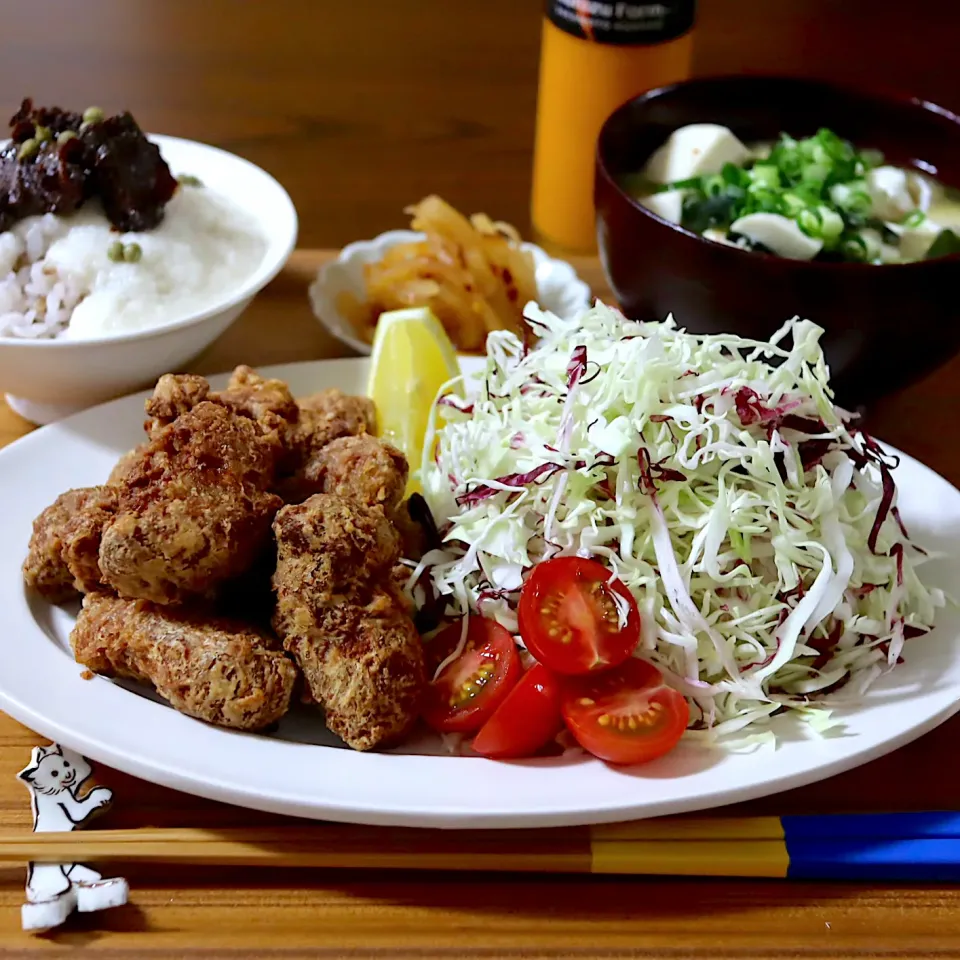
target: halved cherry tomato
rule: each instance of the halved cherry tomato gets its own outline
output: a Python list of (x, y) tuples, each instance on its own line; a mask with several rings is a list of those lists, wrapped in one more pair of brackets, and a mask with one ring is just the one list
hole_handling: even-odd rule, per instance
[(654, 759), (670, 751), (678, 742), (687, 726), (689, 718), (688, 704), (681, 694), (664, 684), (660, 671), (647, 662), (632, 658), (616, 669), (568, 683), (564, 689), (563, 714), (567, 727), (582, 747), (599, 758), (615, 764), (638, 764)]
[[(641, 623), (636, 601), (621, 581), (611, 578), (611, 572), (595, 560), (577, 557), (564, 557), (545, 561), (536, 566), (522, 588), (518, 611), (520, 633), (526, 646), (538, 661), (559, 673), (577, 675), (608, 669), (626, 661), (639, 643)], [(620, 611), (626, 614), (624, 623)]]
[(489, 758), (519, 758), (531, 756), (559, 732), (563, 724), (561, 712), (561, 685), (557, 677), (541, 664), (534, 664), (523, 676), (480, 730), (472, 744), (473, 751)]
[[(447, 666), (428, 687), (423, 714), (424, 720), (434, 729), (441, 732), (473, 733), (479, 729), (498, 707), (520, 678), (522, 669), (514, 640), (508, 631), (492, 620), (473, 615), (469, 622), (467, 644), (459, 657)], [(449, 626), (446, 631), (461, 631), (461, 621)], [(446, 642), (445, 631), (437, 640)]]

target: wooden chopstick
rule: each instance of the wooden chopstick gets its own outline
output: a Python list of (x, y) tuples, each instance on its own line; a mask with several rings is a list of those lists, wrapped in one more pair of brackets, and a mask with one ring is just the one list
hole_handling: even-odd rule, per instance
[(750, 877), (791, 877), (887, 880), (960, 880), (960, 813), (951, 810), (878, 814), (742, 818), (676, 817), (588, 827), (517, 830), (426, 830), (319, 823), (259, 828), (94, 830), (69, 833), (0, 832), (0, 863), (36, 862), (129, 861), (223, 866), (521, 872)]
[(322, 826), (263, 829), (238, 828), (218, 830), (188, 828), (116, 830), (36, 834), (0, 833), (0, 862), (137, 861), (219, 866), (410, 869), (429, 870), (572, 873), (635, 873), (693, 875), (783, 876), (786, 865), (782, 841), (747, 839), (716, 840), (636, 839), (627, 840), (594, 838), (589, 828), (524, 831), (432, 831), (405, 829)]

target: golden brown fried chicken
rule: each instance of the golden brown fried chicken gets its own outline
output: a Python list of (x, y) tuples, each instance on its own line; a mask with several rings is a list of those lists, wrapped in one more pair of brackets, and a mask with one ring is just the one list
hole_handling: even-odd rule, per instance
[(294, 438), (299, 416), (299, 408), (286, 383), (282, 380), (265, 378), (248, 366), (236, 367), (224, 391), (212, 391), (205, 378), (188, 374), (167, 374), (160, 378), (152, 396), (146, 402), (145, 407), (148, 417), (145, 427), (150, 436), (201, 402), (207, 401), (221, 405), (237, 415), (253, 420), (275, 447), (278, 468), (285, 475), (295, 471), (300, 463)]
[(100, 593), (87, 594), (70, 639), (77, 662), (105, 676), (131, 678), (151, 685), (178, 711), (213, 724), (243, 730), (259, 730), (276, 722), (288, 711), (297, 671), (293, 663), (281, 653), (274, 639), (239, 622), (226, 619), (212, 619), (181, 609), (160, 608), (143, 600), (127, 600)]
[(401, 541), (401, 555), (409, 559), (419, 559), (427, 549), (427, 535), (421, 522), (410, 514), (410, 500), (403, 500), (409, 474), (408, 462), (402, 453), (392, 445), (369, 435), (362, 434), (333, 440), (313, 456), (304, 472), (303, 483), (311, 492), (332, 493), (368, 506), (377, 506), (383, 509), (398, 531)]
[(286, 383), (282, 380), (264, 378), (249, 366), (241, 365), (235, 369), (226, 389), (213, 395), (214, 399), (240, 414), (252, 418), (266, 428), (276, 430), (282, 434), (285, 443), (288, 434), (299, 418), (299, 408)]
[(76, 588), (83, 593), (105, 589), (103, 575), (99, 563), (100, 550), (104, 528), (115, 517), (119, 504), (118, 492), (109, 486), (95, 488), (97, 495), (90, 498), (68, 524), (63, 539), (63, 557), (73, 577)]
[(151, 436), (208, 398), (210, 391), (210, 385), (204, 377), (192, 374), (167, 374), (160, 377), (151, 396), (144, 404), (148, 419), (145, 425), (146, 432)]
[(293, 441), (301, 462), (305, 464), (313, 454), (333, 440), (343, 437), (376, 432), (376, 411), (373, 402), (365, 397), (347, 395), (335, 387), (298, 399), (298, 421)]
[(122, 485), (130, 474), (135, 470), (148, 443), (144, 443), (139, 445), (135, 448), (123, 454), (112, 469), (107, 480), (107, 485)]
[(381, 507), (395, 526), (401, 538), (401, 555), (407, 558), (419, 559), (425, 550), (426, 539), (423, 527), (409, 514), (408, 503), (403, 498), (409, 474), (407, 459), (399, 450), (390, 444), (369, 435), (361, 435), (334, 439), (312, 457), (303, 474), (302, 483), (304, 490), (310, 494), (317, 492), (330, 493), (371, 506)]
[(330, 493), (371, 506), (380, 506), (389, 516), (402, 501), (409, 473), (407, 460), (397, 448), (370, 435), (340, 437), (328, 443), (315, 454), (306, 465), (303, 476), (305, 484), (314, 492)]
[(26, 584), (51, 602), (58, 603), (75, 598), (79, 593), (98, 588), (101, 580), (98, 558), (102, 530), (116, 509), (116, 494), (106, 486), (71, 490), (61, 495), (35, 519), (27, 557), (23, 565), (23, 573)]
[(288, 568), (294, 557), (315, 584), (330, 593), (347, 594), (354, 585), (365, 583), (382, 571), (389, 570), (399, 555), (399, 540), (395, 529), (382, 512), (333, 495), (318, 494), (303, 504), (287, 506), (278, 513), (273, 525), (278, 554), (278, 566), (284, 558)]
[(201, 596), (209, 596), (222, 582), (240, 575), (251, 566), (268, 541), (272, 519), (282, 500), (267, 491), (275, 480), (276, 448), (251, 419), (236, 415), (219, 404), (203, 401), (158, 431), (127, 470), (125, 482), (118, 488), (118, 510), (103, 531), (99, 557), (103, 582), (124, 597), (148, 599), (158, 603), (177, 603)]
[(248, 366), (242, 365), (235, 368), (226, 388), (220, 391), (212, 391), (205, 377), (191, 374), (167, 374), (161, 377), (145, 406), (148, 420), (145, 426), (149, 436), (205, 400), (222, 405), (234, 413), (252, 420), (286, 450), (290, 444), (293, 430), (300, 414), (297, 405), (285, 381), (264, 378)]
[(392, 571), (400, 552), (398, 533), (382, 511), (331, 494), (318, 494), (299, 505), (283, 507), (274, 521), (277, 550), (275, 628), (301, 667), (312, 699), (325, 711), (327, 726), (355, 750), (367, 750), (398, 741), (415, 722), (426, 681), (422, 645), (404, 602), (396, 595)]
[(358, 436), (373, 432), (375, 428), (375, 407), (368, 398), (350, 396), (335, 388), (331, 388), (298, 400), (298, 419), (290, 435), (289, 450), (285, 473), (276, 490), (287, 503), (299, 503), (320, 490), (315, 476), (316, 468), (315, 459), (327, 444), (340, 438)]
[(297, 659), (312, 697), (323, 709), (327, 727), (354, 749), (363, 751), (398, 743), (416, 721), (426, 680), (422, 645), (418, 632), (406, 611), (385, 590), (373, 589), (362, 604), (349, 602), (324, 607), (316, 622), (319, 631), (330, 640), (318, 647), (308, 638), (298, 637), (286, 646)]
[(98, 492), (95, 487), (67, 491), (41, 512), (33, 522), (33, 531), (29, 542), (27, 556), (22, 567), (24, 580), (28, 587), (55, 604), (74, 598), (78, 593), (72, 576), (63, 556), (64, 535), (70, 522)]

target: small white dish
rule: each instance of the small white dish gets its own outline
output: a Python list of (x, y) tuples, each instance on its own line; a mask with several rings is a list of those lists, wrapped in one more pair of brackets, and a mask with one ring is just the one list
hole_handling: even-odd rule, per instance
[[(370, 355), (371, 345), (360, 338), (353, 326), (337, 307), (337, 299), (346, 292), (361, 301), (365, 298), (364, 265), (379, 261), (389, 249), (399, 244), (424, 240), (424, 234), (408, 230), (391, 230), (371, 240), (354, 242), (343, 248), (339, 256), (322, 267), (309, 290), (309, 294), (314, 313), (323, 326), (340, 342), (362, 355)], [(560, 316), (573, 316), (589, 305), (591, 294), (589, 287), (578, 277), (570, 263), (550, 257), (541, 247), (525, 241), (521, 246), (533, 254), (539, 305)]]
[(145, 330), (80, 340), (62, 339), (34, 340), (0, 336), (0, 380), (12, 408), (31, 422), (46, 423), (149, 384), (164, 372), (181, 370), (222, 334), (248, 305), (254, 296), (278, 274), (295, 247), (298, 229), (297, 213), (288, 194), (272, 176), (248, 161), (217, 148), (197, 142), (167, 136), (151, 135), (174, 174), (191, 173), (226, 197), (260, 224), (267, 246), (259, 264), (242, 283), (225, 292), (221, 300), (209, 308)]
[[(214, 727), (179, 714), (142, 687), (101, 677), (85, 680), (68, 647), (77, 608), (52, 606), (24, 590), (21, 569), (34, 517), (67, 488), (102, 483), (119, 456), (142, 439), (143, 394), (108, 403), (35, 432), (0, 452), (0, 602), (4, 628), (0, 633), (0, 709), (38, 733), (97, 761), (152, 782), (225, 802), (297, 816), (371, 824), (458, 828), (501, 828), (587, 824), (682, 813), (755, 798), (817, 781), (880, 757), (934, 728), (960, 709), (960, 607), (941, 609), (935, 631), (907, 642), (904, 663), (878, 680), (856, 707), (836, 707), (843, 729), (820, 739), (789, 716), (775, 722), (781, 743), (749, 752), (709, 747), (687, 738), (667, 756), (635, 768), (616, 768), (584, 755), (501, 762), (476, 757), (444, 755), (437, 739), (405, 744), (401, 751), (365, 754), (345, 749), (325, 730), (319, 711), (295, 707), (272, 734), (254, 735)], [(923, 567), (924, 579), (953, 591), (960, 576), (960, 492), (918, 461), (904, 455), (896, 472), (902, 518), (914, 538), (943, 557)], [(334, 386), (351, 393), (363, 392), (370, 364), (365, 358), (286, 365), (261, 371), (288, 381), (297, 396)], [(482, 368), (480, 357), (461, 362), (468, 376)]]

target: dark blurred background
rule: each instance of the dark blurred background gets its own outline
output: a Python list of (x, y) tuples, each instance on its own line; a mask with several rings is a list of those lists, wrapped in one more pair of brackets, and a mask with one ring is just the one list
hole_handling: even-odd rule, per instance
[[(0, 42), (0, 107), (10, 115), (22, 96), (72, 107), (130, 108), (147, 129), (209, 141), (247, 157), (276, 175), (291, 193), (301, 215), (300, 246), (335, 246), (403, 223), (403, 206), (433, 191), (467, 211), (482, 210), (529, 230), (528, 204), (542, 0), (6, 0)], [(768, 71), (815, 75), (895, 88), (960, 109), (960, 71), (957, 67), (960, 3), (948, 0), (699, 0), (695, 69), (700, 74)]]

